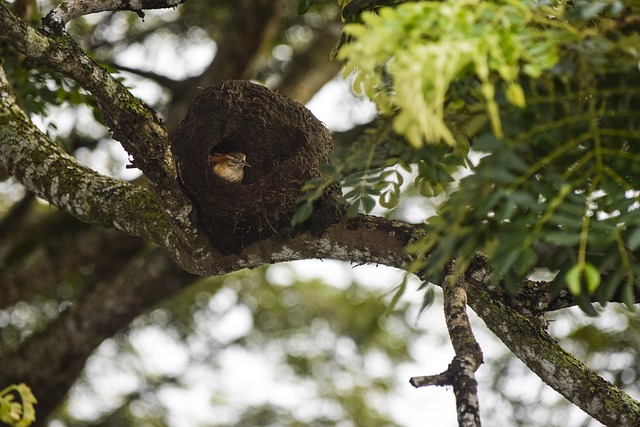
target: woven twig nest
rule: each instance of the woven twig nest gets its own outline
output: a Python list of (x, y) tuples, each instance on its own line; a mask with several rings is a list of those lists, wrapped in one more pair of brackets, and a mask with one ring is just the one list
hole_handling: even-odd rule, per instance
[[(332, 147), (330, 132), (302, 105), (288, 98), (279, 95), (262, 86), (245, 81), (226, 81), (205, 89), (198, 95), (179, 125), (172, 143), (172, 149), (184, 188), (196, 208), (203, 227), (209, 234), (212, 244), (224, 253), (236, 252), (251, 243), (269, 236), (288, 226), (296, 207), (302, 185), (311, 178), (320, 176), (319, 165), (328, 162)], [(216, 176), (208, 164), (208, 156), (214, 152), (230, 153), (235, 151), (244, 153), (251, 168), (246, 168), (242, 183), (231, 183)]]

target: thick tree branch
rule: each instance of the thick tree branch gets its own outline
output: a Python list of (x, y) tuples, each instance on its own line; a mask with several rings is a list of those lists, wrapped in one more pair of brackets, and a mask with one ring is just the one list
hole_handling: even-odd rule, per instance
[(469, 282), (467, 290), (470, 305), (507, 347), (547, 384), (601, 423), (608, 426), (629, 427), (640, 425), (640, 404), (615, 386), (602, 378), (565, 350), (542, 328), (534, 324), (531, 319), (520, 314), (500, 301), (493, 299), (481, 282), (478, 286)]
[(68, 22), (73, 19), (84, 15), (106, 11), (119, 11), (126, 10), (136, 12), (140, 17), (144, 17), (143, 9), (159, 9), (175, 7), (186, 0), (69, 0), (62, 3), (50, 11), (43, 20), (44, 28), (48, 31), (58, 34), (62, 34)]
[(10, 13), (4, 6), (0, 5), (0, 38), (32, 60), (51, 68), (72, 79), (94, 95), (114, 135), (129, 153), (133, 155), (136, 166), (140, 168), (150, 180), (160, 186), (172, 189), (177, 186), (175, 168), (169, 150), (169, 142), (163, 125), (153, 110), (131, 95), (127, 89), (104, 69), (90, 59), (73, 40), (67, 37), (49, 37), (33, 29)]
[[(80, 164), (72, 157), (53, 144), (50, 140), (31, 123), (26, 115), (17, 105), (14, 98), (8, 90), (8, 84), (0, 68), (0, 120), (3, 124), (0, 128), (0, 161), (9, 171), (16, 178), (37, 195), (82, 221), (120, 230), (132, 235), (139, 236), (161, 244), (173, 238), (170, 226), (154, 198), (148, 190), (100, 174)], [(118, 201), (118, 209), (114, 208), (113, 201)]]
[[(51, 212), (36, 225), (24, 226), (16, 226), (0, 239), (0, 275), (2, 282), (0, 289), (0, 309), (28, 299), (39, 293), (45, 293), (51, 289), (55, 289), (59, 283), (77, 276), (78, 269), (91, 265), (95, 275), (100, 265), (107, 260), (121, 263), (130, 259), (134, 253), (140, 249), (144, 241), (116, 231), (84, 224), (62, 212)], [(115, 274), (115, 266), (108, 266), (109, 270)]]
[[(195, 224), (196, 218), (190, 202), (179, 185), (174, 161), (165, 127), (154, 111), (132, 95), (122, 84), (94, 62), (68, 37), (50, 37), (36, 31), (10, 13), (6, 7), (0, 4), (0, 38), (31, 59), (55, 70), (77, 82), (95, 97), (114, 136), (133, 157), (136, 167), (140, 168), (150, 181), (150, 186), (172, 223), (172, 227), (180, 241), (171, 252), (178, 252), (177, 247), (188, 248), (192, 246), (204, 249), (209, 243), (200, 235)], [(209, 250), (199, 250), (192, 254), (200, 263), (207, 259)]]
[(413, 258), (405, 252), (405, 246), (424, 235), (424, 228), (378, 217), (361, 215), (353, 219), (346, 219), (329, 227), (319, 236), (308, 232), (300, 234), (292, 238), (279, 234), (246, 247), (239, 254), (219, 257), (206, 273), (210, 275), (219, 275), (246, 268), (253, 268), (266, 264), (305, 259), (333, 259), (347, 261), (357, 264), (375, 263), (402, 268), (407, 266)]
[[(196, 214), (189, 200), (178, 183), (176, 170), (166, 130), (153, 110), (134, 97), (115, 79), (83, 53), (74, 41), (66, 37), (51, 38), (37, 32), (11, 14), (4, 6), (0, 4), (0, 40), (4, 40), (31, 59), (49, 67), (75, 80), (94, 95), (114, 135), (133, 156), (136, 166), (142, 170), (150, 181), (150, 186), (168, 221), (161, 224), (153, 218), (146, 218), (130, 233), (148, 238), (166, 247), (185, 268), (191, 271), (197, 271), (200, 265), (210, 264), (215, 252), (211, 249), (208, 240), (198, 231)], [(98, 198), (87, 198), (82, 210), (74, 209), (68, 212), (92, 223), (116, 227), (125, 231), (134, 225), (127, 223), (115, 223), (112, 218), (92, 220), (87, 212), (91, 201), (98, 202)], [(124, 183), (106, 179), (113, 187), (111, 197), (130, 197), (134, 195)], [(76, 183), (88, 193), (92, 180), (81, 176), (87, 169), (76, 169)], [(102, 206), (90, 206), (98, 211), (112, 209), (119, 199), (111, 198), (109, 203), (102, 202)], [(26, 130), (25, 135), (31, 134), (36, 142), (42, 135), (32, 130)], [(138, 204), (143, 207), (138, 219), (148, 214), (143, 208), (150, 205), (139, 200)], [(65, 209), (72, 207), (73, 199), (65, 199), (61, 207)], [(144, 234), (142, 228), (155, 229), (156, 233)], [(69, 166), (75, 166), (69, 156), (63, 155)], [(93, 178), (105, 182), (104, 178), (94, 173)], [(43, 195), (44, 188), (34, 189), (35, 193)], [(133, 200), (124, 200), (124, 204), (135, 204)], [(147, 194), (139, 190), (135, 195)], [(26, 162), (21, 167), (33, 166)], [(171, 227), (161, 230), (167, 223)], [(9, 102), (10, 97), (4, 97), (5, 101)]]
[[(12, 353), (0, 358), (0, 383), (10, 383), (19, 380), (29, 384), (39, 398), (38, 415), (45, 416), (59, 403), (68, 387), (72, 384), (88, 357), (101, 342), (129, 324), (134, 318), (155, 306), (164, 299), (171, 297), (193, 281), (194, 277), (178, 268), (164, 251), (158, 249), (145, 253), (115, 278), (100, 283), (43, 333), (28, 340)], [(241, 254), (219, 258), (215, 266), (215, 274), (226, 274), (244, 267), (249, 268), (282, 261), (323, 257), (351, 261), (356, 263), (379, 262), (392, 265), (405, 265), (411, 259), (403, 250), (405, 245), (421, 236), (423, 232), (420, 228), (382, 218), (362, 216), (330, 228), (319, 238), (306, 233), (289, 239), (277, 236), (247, 248)], [(33, 366), (43, 367), (34, 371)], [(113, 241), (112, 245), (121, 245)]]
[[(37, 425), (45, 425), (45, 419), (62, 400), (82, 369), (89, 356), (102, 341), (124, 328), (137, 316), (155, 305), (167, 296), (172, 295), (193, 281), (196, 277), (185, 272), (174, 263), (163, 250), (157, 248), (144, 251), (130, 264), (128, 259), (115, 261), (104, 260), (113, 273), (123, 269), (117, 276), (95, 274), (96, 286), (74, 304), (44, 331), (29, 338), (12, 352), (0, 358), (0, 383), (27, 382), (39, 400), (37, 409), (38, 417)], [(126, 267), (122, 263), (129, 263)]]

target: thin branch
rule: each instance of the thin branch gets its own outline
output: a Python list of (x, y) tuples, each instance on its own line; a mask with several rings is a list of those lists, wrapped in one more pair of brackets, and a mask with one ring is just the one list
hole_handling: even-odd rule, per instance
[(70, 0), (61, 3), (49, 12), (43, 20), (44, 29), (51, 33), (62, 34), (68, 22), (73, 19), (84, 15), (106, 11), (122, 11), (124, 10), (136, 12), (142, 19), (144, 16), (143, 10), (148, 9), (155, 9), (174, 8), (186, 0)]
[(409, 382), (413, 387), (417, 388), (431, 386), (451, 386), (452, 382), (451, 373), (449, 369), (441, 373), (436, 375), (426, 376), (420, 376), (412, 377)]
[(480, 426), (479, 402), (477, 395), (477, 382), (474, 375), (479, 366), (483, 363), (483, 356), (480, 348), (473, 334), (466, 311), (467, 295), (461, 283), (457, 281), (451, 271), (443, 281), (445, 319), (453, 347), (456, 355), (449, 368), (452, 372), (454, 393), (456, 397), (456, 403), (459, 427), (471, 427)]
[(421, 387), (431, 385), (451, 385), (455, 394), (458, 419), (458, 425), (462, 427), (475, 427), (480, 426), (479, 403), (477, 395), (477, 382), (475, 378), (475, 372), (483, 362), (483, 356), (480, 348), (473, 334), (466, 311), (467, 298), (465, 289), (453, 274), (453, 263), (450, 264), (442, 284), (444, 295), (444, 303), (445, 319), (455, 354), (454, 358), (444, 373), (433, 376), (412, 377), (409, 382), (415, 387)]
[(107, 62), (106, 65), (116, 68), (120, 72), (126, 72), (151, 80), (161, 86), (173, 92), (185, 86), (186, 81), (195, 86), (195, 78), (188, 78), (184, 80), (176, 80), (166, 76), (157, 73), (123, 65), (113, 62)]

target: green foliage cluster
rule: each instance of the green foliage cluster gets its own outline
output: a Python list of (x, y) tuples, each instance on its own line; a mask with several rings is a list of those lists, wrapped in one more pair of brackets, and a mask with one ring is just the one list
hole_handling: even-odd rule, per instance
[[(194, 388), (193, 371), (200, 377), (207, 377), (202, 373), (217, 369), (228, 355), (244, 351), (264, 355), (267, 360), (279, 367), (277, 378), (280, 384), (292, 384), (305, 390), (309, 399), (303, 406), (304, 411), (294, 411), (279, 399), (272, 401), (236, 401), (221, 379), (203, 387), (214, 396), (208, 404), (211, 410), (224, 413), (232, 406), (234, 413), (232, 419), (222, 417), (208, 421), (207, 425), (292, 426), (310, 425), (330, 426), (345, 422), (355, 425), (380, 426), (397, 426), (386, 407), (378, 405), (380, 396), (390, 395), (398, 386), (397, 372), (393, 373), (394, 367), (411, 360), (411, 347), (420, 332), (405, 320), (406, 300), (397, 304), (397, 309), (385, 314), (386, 303), (381, 290), (367, 288), (355, 282), (344, 288), (338, 288), (319, 279), (300, 281), (293, 276), (287, 285), (270, 282), (269, 268), (288, 268), (280, 265), (203, 279), (190, 287), (150, 315), (137, 319), (129, 336), (136, 334), (138, 328), (160, 328), (190, 352), (190, 363), (180, 372), (172, 371), (169, 377), (160, 375), (157, 370), (145, 368), (145, 361), (131, 354), (136, 348), (124, 334), (116, 338), (120, 357), (112, 360), (95, 362), (108, 372), (112, 363), (120, 374), (127, 372), (140, 376), (145, 392), (134, 389), (130, 396), (122, 396), (120, 408), (104, 409), (102, 423), (121, 426), (166, 425), (173, 413), (172, 402), (150, 399), (149, 395), (190, 390)], [(219, 330), (240, 312), (250, 316), (251, 328), (243, 329), (231, 324), (231, 337)], [(88, 376), (79, 386), (78, 393), (90, 401), (100, 390), (92, 390), (92, 384), (101, 380)], [(390, 368), (390, 372), (372, 372), (370, 364), (372, 359)], [(56, 417), (62, 422), (71, 424), (72, 415), (61, 412)], [(244, 387), (254, 387), (255, 383), (247, 381)], [(320, 407), (332, 407), (330, 411), (316, 410)], [(82, 424), (83, 420), (74, 420), (76, 426)]]
[(382, 113), (389, 114), (394, 111), (394, 129), (405, 136), (414, 147), (420, 147), (424, 142), (456, 144), (456, 139), (443, 120), (447, 92), (453, 80), (471, 74), (480, 81), (479, 94), (484, 100), (494, 133), (502, 135), (498, 106), (495, 100), (496, 90), (493, 77), (497, 76), (507, 84), (505, 96), (514, 106), (524, 107), (525, 99), (517, 79), (521, 70), (529, 76), (538, 76), (557, 62), (557, 45), (576, 33), (563, 27), (559, 28), (537, 10), (520, 1), (484, 2), (476, 0), (404, 3), (394, 8), (382, 8), (377, 13), (369, 12), (361, 14), (362, 23), (347, 24), (345, 31), (353, 40), (341, 48), (338, 57), (347, 60), (345, 74), (355, 73), (354, 88), (374, 100)]
[[(349, 203), (348, 216), (353, 217), (360, 213), (371, 213), (377, 205), (389, 210), (397, 207), (404, 189), (402, 184), (408, 184), (404, 177), (413, 173), (415, 165), (419, 171), (412, 183), (421, 195), (428, 197), (435, 197), (448, 190), (455, 181), (454, 174), (462, 167), (472, 167), (468, 154), (469, 146), (462, 143), (456, 146), (437, 145), (431, 144), (423, 146), (420, 150), (416, 150), (407, 143), (405, 138), (394, 131), (391, 117), (382, 116), (370, 123), (357, 139), (344, 148), (337, 150), (333, 157), (333, 164), (323, 166), (321, 170), (324, 175), (307, 182), (303, 188), (299, 201), (299, 207), (292, 220), (293, 225), (300, 224), (310, 216), (313, 210), (313, 203), (320, 198), (327, 187), (336, 182), (340, 182), (344, 191), (344, 198)], [(461, 131), (460, 135), (462, 142), (466, 137)]]
[(29, 427), (35, 420), (35, 413), (34, 404), (38, 402), (28, 386), (22, 383), (20, 384), (14, 384), (7, 387), (0, 391), (0, 421), (10, 426), (19, 427)]
[[(397, 152), (414, 151), (404, 159), (418, 163), (417, 181), (425, 197), (446, 191), (451, 194), (428, 224), (429, 234), (409, 249), (419, 257), (413, 269), (423, 272), (427, 280), (438, 282), (445, 263), (457, 257), (460, 272), (478, 251), (485, 254), (495, 268), (494, 277), (515, 293), (520, 281), (538, 265), (541, 246), (551, 262), (543, 266), (558, 272), (556, 286), (567, 284), (586, 311), (592, 311), (588, 301), (606, 302), (615, 297), (631, 304), (640, 269), (635, 259), (640, 242), (639, 175), (640, 143), (640, 88), (637, 65), (640, 54), (640, 36), (622, 25), (626, 16), (637, 16), (638, 4), (629, 1), (565, 2), (470, 1), (410, 2), (361, 14), (344, 29), (349, 36), (338, 53), (347, 63), (346, 71), (355, 74), (354, 88), (374, 100), (383, 116), (392, 121)], [(392, 175), (377, 169), (362, 169), (355, 179), (362, 186), (349, 192), (361, 211), (370, 211), (371, 201), (363, 202), (364, 194), (388, 207), (397, 202), (394, 186), (388, 193), (381, 190)], [(473, 171), (453, 186), (450, 170), (464, 166)], [(486, 154), (474, 167), (467, 158), (469, 148)], [(386, 161), (405, 164), (390, 155)]]
[(90, 97), (71, 80), (45, 69), (43, 69), (8, 47), (0, 43), (0, 61), (8, 78), (12, 83), (12, 89), (23, 109), (31, 114), (40, 115), (46, 115), (50, 106), (59, 106), (66, 102), (72, 105), (93, 104)]

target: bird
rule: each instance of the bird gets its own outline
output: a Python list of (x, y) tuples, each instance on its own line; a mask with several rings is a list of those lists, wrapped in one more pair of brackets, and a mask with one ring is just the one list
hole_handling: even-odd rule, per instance
[(244, 167), (251, 167), (249, 163), (246, 162), (246, 155), (240, 152), (232, 152), (228, 153), (213, 153), (209, 155), (209, 164), (216, 175), (223, 179), (232, 183), (237, 183), (241, 182), (244, 176)]

